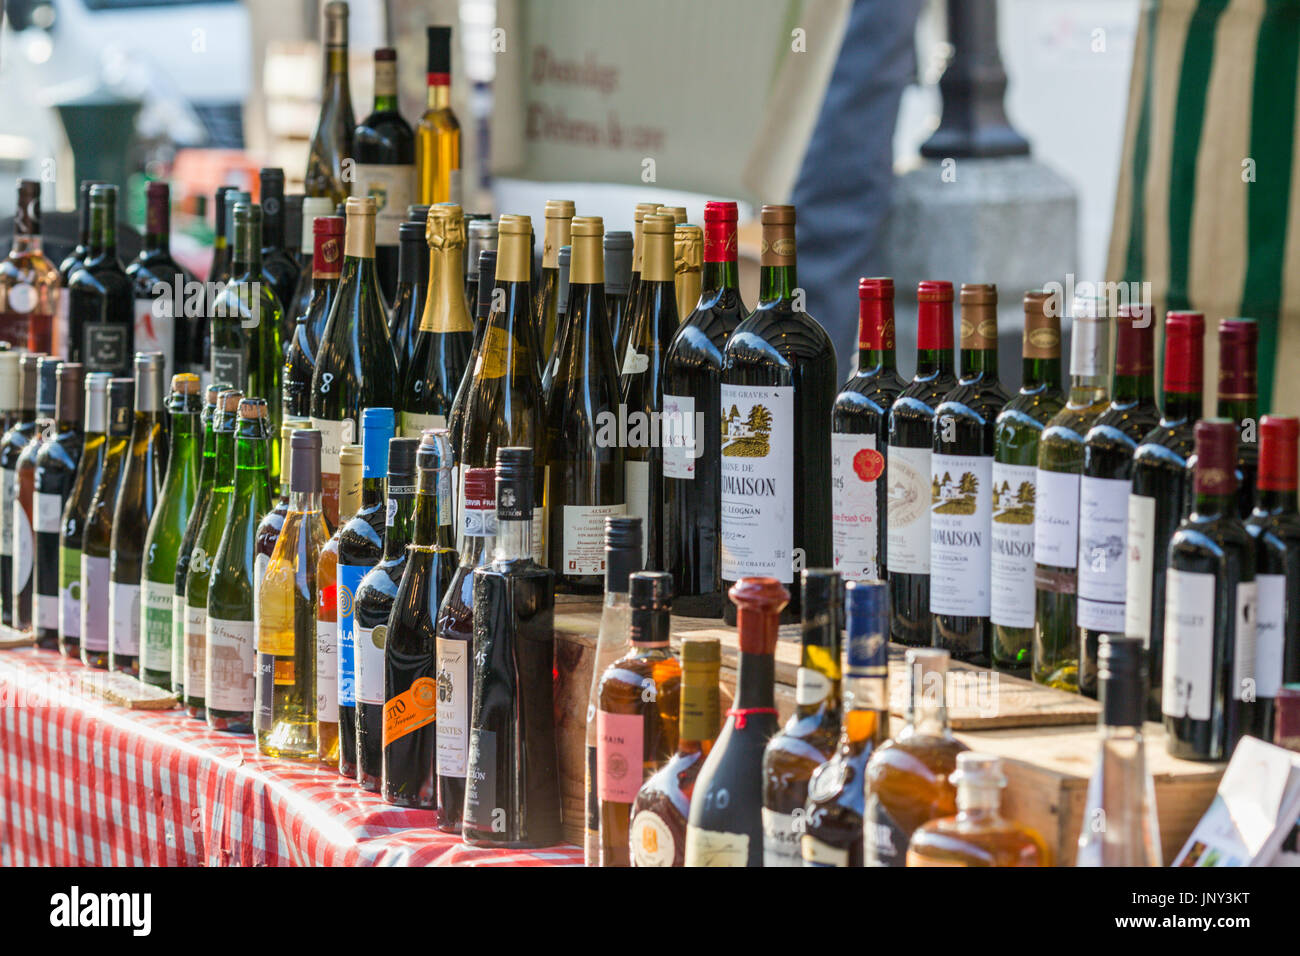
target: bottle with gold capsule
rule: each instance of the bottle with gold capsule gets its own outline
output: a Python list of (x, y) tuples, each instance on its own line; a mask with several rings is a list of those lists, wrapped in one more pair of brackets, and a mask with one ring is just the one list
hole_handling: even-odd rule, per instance
[[(342, 522), (321, 551), (317, 567), (317, 654), (316, 658), (317, 724), (318, 750), (321, 761), (331, 767), (339, 766), (339, 605), (338, 562)], [(340, 515), (350, 517), (360, 508), (362, 477), (362, 449), (360, 445), (345, 445), (340, 454)]]
[(540, 341), (542, 362), (546, 363), (554, 351), (557, 332), (557, 313), (559, 309), (559, 252), (562, 247), (571, 245), (571, 224), (575, 214), (575, 204), (570, 200), (548, 200), (545, 205), (545, 227), (543, 247), (542, 265), (535, 311)]
[(674, 234), (674, 260), (675, 286), (679, 319), (684, 321), (695, 309), (700, 300), (702, 288), (703, 232), (699, 226), (688, 224), (676, 224)]

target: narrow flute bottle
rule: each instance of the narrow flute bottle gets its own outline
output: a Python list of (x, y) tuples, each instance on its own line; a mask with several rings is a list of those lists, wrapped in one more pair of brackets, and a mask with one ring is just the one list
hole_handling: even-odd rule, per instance
[(403, 221), (398, 228), (398, 257), (396, 286), (393, 292), (388, 323), (390, 338), (394, 347), (400, 379), (404, 382), (408, 378), (420, 323), (424, 310), (429, 282), (428, 246), (425, 239), (428, 207), (419, 207), (425, 210), (425, 217), (418, 221)]
[[(342, 523), (322, 549), (317, 567), (317, 641), (316, 670), (318, 750), (321, 762), (336, 768), (340, 765), (339, 640), (339, 597), (338, 558)], [(340, 510), (342, 515), (354, 515), (361, 503), (362, 469), (362, 449), (360, 445), (345, 445), (340, 454)]]
[(169, 381), (176, 371), (193, 371), (196, 337), (205, 323), (202, 314), (189, 318), (179, 306), (185, 285), (196, 278), (192, 273), (177, 263), (170, 250), (170, 188), (167, 182), (153, 181), (146, 186), (146, 224), (144, 245), (139, 255), (125, 270), (132, 282), (135, 301), (135, 350), (144, 352), (157, 351), (164, 354), (164, 381)]
[(477, 302), (474, 314), (475, 331), (469, 361), (456, 393), (448, 419), (448, 425), (455, 463), (453, 469), (454, 512), (457, 517), (458, 547), (463, 548), (463, 537), (460, 531), (459, 514), (463, 504), (463, 438), (465, 417), (478, 360), (488, 323), (493, 297), (496, 267), (496, 250), (483, 250), (479, 255), (478, 276), (474, 284), (477, 291)]
[(110, 381), (107, 449), (99, 480), (88, 506), (81, 545), (79, 589), (80, 593), (80, 633), (82, 661), (88, 666), (103, 670), (109, 666), (110, 636), (110, 619), (108, 615), (111, 588), (110, 571), (112, 521), (126, 459), (130, 453), (133, 428), (133, 408), (134, 380), (118, 378)]
[(42, 250), (40, 193), (42, 184), (38, 180), (22, 179), (18, 183), (13, 232), (13, 244), (7, 256), (0, 260), (0, 340), (33, 352), (52, 351), (53, 328), (60, 301), (67, 296), (60, 284), (60, 273)]
[(783, 729), (768, 742), (763, 759), (763, 866), (799, 866), (801, 862), (801, 839), (807, 822), (803, 815), (812, 774), (833, 754), (841, 731), (841, 632), (844, 622), (843, 581), (837, 572), (817, 569), (802, 572), (801, 662), (797, 672), (796, 709)]
[(634, 221), (631, 271), (624, 322), (614, 339), (616, 361), (621, 369), (622, 360), (626, 353), (628, 336), (632, 319), (639, 309), (641, 296), (641, 277), (643, 261), (643, 224), (645, 216), (653, 214), (661, 207), (660, 203), (648, 202), (637, 204), (634, 211)]
[(14, 578), (23, 573), (23, 557), (14, 550), (16, 528), (15, 509), (18, 504), (17, 466), (20, 455), (36, 437), (38, 432), (36, 403), (39, 354), (27, 353), (13, 359), (17, 364), (17, 418), (0, 439), (0, 597), (3, 625), (14, 627)]
[(354, 159), (353, 136), (356, 124), (351, 101), (348, 77), (348, 4), (342, 0), (330, 0), (324, 8), (325, 69), (321, 110), (311, 142), (306, 172), (304, 178), (306, 196), (328, 197), (333, 204), (343, 203), (350, 194), (351, 177), (349, 167)]
[(306, 310), (298, 316), (286, 355), (281, 384), (282, 394), (281, 406), (284, 419), (304, 419), (310, 416), (311, 389), (318, 342), (313, 330), (322, 330), (334, 301), (342, 262), (345, 220), (341, 217), (317, 216), (313, 224), (313, 241), (311, 298)]
[(887, 568), (891, 591), (891, 641), (925, 647), (931, 642), (930, 581), (931, 506), (933, 502), (931, 463), (935, 409), (956, 382), (953, 360), (953, 290), (950, 282), (926, 280), (918, 284), (918, 343), (916, 375), (893, 403), (889, 412), (886, 471), (887, 497)]
[(1246, 318), (1229, 318), (1219, 321), (1219, 376), (1216, 400), (1216, 416), (1236, 421), (1240, 437), (1237, 456), (1238, 514), (1244, 520), (1253, 508), (1259, 450), (1257, 431), (1259, 422), (1257, 373), (1259, 327), (1255, 320)]
[[(616, 346), (626, 325), (633, 252), (633, 237), (630, 231), (610, 231), (605, 234), (603, 244), (605, 266), (604, 277), (604, 287), (607, 303), (607, 313), (610, 325), (610, 341)], [(742, 308), (736, 323), (747, 314)], [(706, 204), (706, 225), (708, 204)]]
[(427, 106), (416, 127), (416, 159), (418, 190), (418, 201), (425, 204), (461, 202), (461, 154), (460, 125), (451, 105), (451, 50), (452, 28), (448, 26), (430, 26), (426, 28), (427, 42)]
[(63, 656), (79, 660), (81, 654), (81, 555), (86, 523), (92, 498), (99, 484), (107, 455), (109, 411), (109, 384), (111, 377), (106, 373), (85, 374), (85, 430), (81, 456), (71, 490), (61, 518), (59, 552), (59, 593), (58, 624), (59, 648)]
[(186, 637), (188, 628), (188, 613), (186, 603), (186, 592), (190, 562), (203, 520), (211, 505), (217, 463), (215, 426), (218, 414), (219, 394), (228, 388), (220, 383), (207, 386), (203, 410), (200, 416), (202, 431), (199, 471), (199, 482), (192, 509), (186, 518), (184, 534), (176, 557), (172, 614), (172, 652), (171, 687), (180, 700), (184, 701), (184, 684), (187, 659)]
[(575, 214), (575, 206), (572, 200), (548, 200), (545, 205), (545, 226), (543, 247), (542, 266), (535, 309), (542, 360), (548, 362), (554, 351), (557, 332), (557, 314), (559, 307), (558, 254), (562, 247), (571, 245), (571, 224)]
[(259, 203), (262, 213), (262, 224), (259, 255), (262, 281), (271, 288), (280, 307), (279, 324), (276, 339), (283, 347), (287, 346), (293, 331), (294, 316), (291, 312), (294, 291), (298, 283), (300, 267), (285, 248), (285, 219), (284, 170), (277, 167), (266, 167), (259, 171)]
[(13, 535), (12, 548), (15, 560), (12, 598), (14, 628), (23, 632), (33, 627), (35, 533), (35, 486), (37, 457), (53, 429), (56, 410), (57, 372), (58, 358), (43, 355), (37, 361), (36, 432), (18, 456), (15, 467), (15, 495), (13, 505)]
[(67, 282), (69, 304), (67, 349), (70, 360), (83, 363), (89, 371), (106, 371), (119, 376), (130, 375), (134, 345), (134, 298), (131, 281), (127, 276), (117, 255), (117, 187), (112, 185), (94, 185), (90, 191), (91, 225), (91, 242), (86, 258), (72, 273)]
[(318, 557), (329, 535), (322, 509), (320, 459), (322, 440), (316, 429), (295, 430), (291, 442), (291, 497), (289, 513), (264, 579), (259, 583), (261, 612), (257, 632), (257, 680), (254, 719), (259, 751), (274, 757), (310, 760), (318, 755), (316, 674)]
[(38, 646), (51, 650), (59, 649), (60, 575), (60, 545), (64, 511), (75, 482), (84, 443), (84, 367), (76, 363), (60, 362), (57, 367), (56, 409), (55, 423), (49, 437), (37, 451), (33, 501), (34, 557), (33, 566), (33, 623)]

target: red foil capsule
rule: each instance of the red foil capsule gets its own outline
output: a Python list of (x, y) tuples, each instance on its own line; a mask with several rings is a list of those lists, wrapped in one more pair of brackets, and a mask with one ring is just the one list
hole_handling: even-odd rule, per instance
[(733, 202), (709, 201), (705, 205), (704, 220), (705, 226), (704, 262), (729, 262), (736, 261), (738, 253), (737, 236), (737, 204)]
[(1164, 389), (1166, 393), (1198, 394), (1203, 391), (1203, 366), (1205, 321), (1203, 313), (1174, 311), (1167, 314), (1165, 325), (1165, 350)]
[(894, 286), (892, 278), (859, 278), (859, 348), (865, 350), (893, 349), (895, 345), (894, 310)]
[(1120, 306), (1117, 311), (1116, 374), (1126, 376), (1150, 375), (1154, 367), (1154, 331), (1152, 319), (1153, 310), (1149, 304), (1130, 304)]
[(1266, 415), (1261, 419), (1259, 427), (1260, 453), (1257, 482), (1259, 490), (1282, 491), (1295, 491), (1297, 487), (1297, 462), (1300, 449), (1300, 418)]
[(922, 280), (918, 285), (917, 295), (918, 303), (918, 350), (952, 349), (954, 344), (953, 309), (954, 292), (952, 282), (934, 280)]
[(1253, 319), (1231, 318), (1221, 320), (1219, 327), (1219, 370), (1218, 397), (1222, 400), (1249, 400), (1257, 397), (1257, 365), (1258, 325)]
[(1237, 489), (1236, 462), (1238, 446), (1238, 434), (1236, 424), (1228, 419), (1215, 418), (1199, 420), (1195, 427), (1195, 448), (1196, 460), (1194, 485), (1195, 493), (1216, 496), (1232, 496)]

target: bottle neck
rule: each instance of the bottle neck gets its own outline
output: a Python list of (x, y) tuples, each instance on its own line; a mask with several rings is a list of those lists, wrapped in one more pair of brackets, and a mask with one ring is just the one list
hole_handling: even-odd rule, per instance
[(1069, 405), (1076, 408), (1087, 407), (1107, 399), (1109, 392), (1107, 375), (1099, 373), (1071, 375), (1070, 391), (1068, 399)]
[(738, 261), (733, 259), (718, 261), (704, 261), (702, 268), (701, 281), (703, 294), (707, 296), (726, 290), (739, 291), (739, 274)]
[(1257, 396), (1253, 394), (1228, 398), (1219, 398), (1217, 402), (1217, 416), (1230, 419), (1236, 423), (1239, 431), (1243, 428), (1246, 421), (1258, 423), (1258, 405)]
[(916, 377), (920, 378), (933, 376), (937, 374), (952, 374), (954, 370), (954, 357), (952, 348), (928, 348), (917, 350)]
[(232, 267), (232, 275), (238, 279), (253, 280), (260, 278), (262, 258), (260, 230), (255, 223), (238, 221), (235, 225)]
[(401, 558), (405, 553), (408, 545), (412, 543), (415, 520), (415, 488), (411, 483), (412, 477), (390, 475), (388, 481), (388, 516), (385, 535), (384, 558), (388, 562)]
[(233, 430), (229, 431), (217, 431), (215, 437), (215, 454), (214, 487), (232, 488), (235, 480), (235, 436)]
[(262, 204), (261, 247), (268, 251), (279, 250), (284, 246), (283, 191), (283, 183), (268, 192), (264, 189), (260, 198)]
[(291, 512), (304, 514), (319, 513), (323, 512), (322, 497), (321, 491), (290, 491), (288, 498), (288, 507)]
[(495, 544), (494, 561), (510, 561), (530, 558), (532, 554), (532, 519), (518, 520), (503, 520), (498, 514), (498, 530)]
[(1049, 358), (1023, 358), (1022, 363), (1022, 391), (1030, 392), (1059, 385), (1061, 381), (1062, 367), (1060, 355)]
[(760, 281), (759, 300), (761, 305), (770, 305), (777, 302), (790, 300), (794, 297), (797, 286), (796, 266), (792, 263), (786, 265), (762, 266), (760, 270)]
[(165, 197), (150, 197), (147, 208), (145, 241), (143, 249), (146, 256), (157, 257), (169, 255), (170, 247), (170, 214), (169, 203)]
[(750, 653), (742, 651), (739, 656), (737, 688), (733, 706), (735, 710), (764, 709), (774, 708), (775, 656), (770, 653)]
[(719, 666), (717, 662), (684, 660), (682, 667), (680, 701), (678, 754), (683, 755), (702, 753), (707, 755), (717, 735), (720, 722), (720, 705), (718, 685)]
[(1168, 422), (1193, 422), (1200, 417), (1202, 406), (1202, 396), (1200, 392), (1172, 391), (1166, 391), (1164, 401), (1164, 419)]
[(91, 211), (90, 242), (88, 258), (111, 258), (116, 256), (117, 241), (116, 237), (115, 204), (108, 202), (92, 204)]
[(949, 720), (946, 705), (946, 673), (942, 671), (925, 671), (918, 665), (914, 665), (911, 672), (911, 692), (907, 717), (908, 727), (912, 733), (933, 736), (943, 736), (949, 734)]
[(968, 379), (981, 378), (987, 380), (996, 380), (998, 376), (997, 348), (988, 349), (984, 348), (962, 348), (960, 361), (961, 367), (960, 375), (963, 380)]
[(418, 546), (454, 549), (451, 522), (450, 508), (451, 494), (451, 484), (450, 469), (431, 469), (422, 469), (420, 473), (415, 515), (414, 544)]
[(1201, 517), (1211, 518), (1237, 514), (1235, 495), (1213, 494), (1198, 491), (1195, 495), (1195, 504), (1194, 511)]
[(430, 81), (427, 90), (426, 108), (431, 111), (445, 110), (450, 108), (451, 100), (450, 84), (448, 79), (444, 78), (445, 75), (439, 75), (439, 79)]
[(1295, 513), (1298, 509), (1298, 497), (1296, 488), (1289, 489), (1262, 489), (1258, 490), (1257, 504), (1259, 509), (1270, 514), (1284, 514)]
[(960, 817), (969, 822), (983, 819), (996, 818), (1000, 815), (1002, 787), (995, 784), (964, 784), (958, 787), (956, 801)]
[(1118, 405), (1129, 405), (1148, 402), (1154, 403), (1154, 384), (1153, 377), (1149, 371), (1122, 374), (1117, 372), (1114, 379), (1113, 394), (1113, 402)]
[(361, 488), (361, 505), (363, 509), (375, 507), (384, 503), (386, 496), (385, 492), (386, 476), (382, 477), (363, 477)]
[[(254, 423), (246, 426), (242, 426), (235, 443), (235, 487), (237, 499), (251, 501), (254, 511), (258, 510), (263, 496), (258, 492), (267, 485), (267, 455), (266, 440), (261, 434), (261, 423)], [(269, 492), (266, 496), (269, 505)]]

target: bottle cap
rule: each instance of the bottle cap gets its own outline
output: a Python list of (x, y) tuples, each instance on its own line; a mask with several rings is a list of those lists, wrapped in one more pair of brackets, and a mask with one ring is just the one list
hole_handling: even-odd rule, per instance
[(230, 389), (222, 392), (219, 398), (218, 404), (221, 411), (229, 415), (237, 417), (240, 402), (244, 399), (244, 394), (242, 390)]
[(1165, 351), (1164, 388), (1167, 393), (1198, 394), (1203, 391), (1203, 370), (1205, 319), (1202, 312), (1172, 311), (1167, 313), (1165, 321)]
[(372, 407), (363, 409), (362, 416), (362, 434), (364, 478), (369, 479), (383, 478), (387, 476), (388, 443), (396, 432), (394, 409), (385, 407)]
[(886, 667), (888, 658), (889, 606), (888, 584), (880, 581), (847, 581), (845, 586), (848, 650), (848, 664), (851, 669)]
[(1219, 323), (1219, 371), (1218, 400), (1254, 400), (1257, 396), (1257, 371), (1258, 325), (1253, 318), (1226, 318)]
[(322, 444), (322, 435), (320, 431), (312, 428), (297, 428), (292, 431), (290, 438), (290, 491), (295, 493), (316, 494), (321, 493), (321, 472), (320, 463)]
[(939, 280), (923, 280), (918, 285), (917, 295), (918, 305), (918, 349), (929, 350), (951, 350), (954, 343), (952, 304), (954, 296), (952, 283)]
[(102, 434), (108, 432), (109, 410), (109, 391), (112, 378), (111, 373), (101, 372), (92, 372), (85, 376), (85, 431), (89, 433)]
[(737, 607), (737, 628), (740, 651), (750, 654), (774, 654), (778, 635), (779, 615), (789, 602), (790, 596), (785, 587), (773, 577), (743, 577), (729, 589), (729, 597)]
[(1195, 493), (1216, 496), (1231, 496), (1237, 491), (1236, 466), (1238, 446), (1238, 435), (1236, 423), (1228, 419), (1212, 418), (1197, 421), (1194, 431), (1196, 460), (1194, 482)]
[(891, 277), (864, 277), (859, 279), (858, 287), (859, 309), (859, 350), (891, 350), (895, 348), (894, 304), (894, 284)]
[(794, 266), (796, 258), (795, 222), (795, 207), (791, 205), (765, 205), (761, 207), (760, 217), (762, 228), (762, 234), (760, 252), (760, 265), (768, 267)]
[(38, 364), (44, 353), (27, 352), (22, 354), (19, 360), (19, 378), (20, 408), (26, 410), (35, 410), (37, 406)]
[(208, 386), (206, 393), (206, 404), (215, 408), (217, 406), (219, 399), (221, 393), (228, 390), (233, 387), (228, 383), (213, 383)]
[(57, 368), (61, 360), (54, 356), (43, 356), (38, 359), (37, 378), (36, 407), (38, 418), (50, 419), (54, 417), (56, 411), (57, 377)]
[(960, 290), (961, 318), (961, 346), (963, 350), (997, 350), (997, 289), (995, 284), (963, 283)]
[(435, 25), (426, 27), (427, 49), (427, 70), (430, 85), (435, 82), (434, 77), (447, 77), (448, 81), (451, 70), (451, 26)]
[(13, 351), (1, 351), (0, 356), (0, 411), (12, 412), (18, 410), (20, 406), (20, 394), (19, 373), (20, 353)]
[(173, 375), (171, 383), (171, 392), (186, 395), (195, 395), (199, 394), (201, 384), (199, 376), (193, 373), (178, 373)]
[[(319, 217), (333, 216), (334, 205), (328, 197), (305, 197), (302, 202), (301, 249), (304, 251), (313, 249), (313, 238), (316, 234), (315, 229), (315, 223)], [(341, 237), (344, 220), (340, 218), (339, 234)]]
[(342, 463), (350, 464), (359, 466), (362, 462), (363, 456), (363, 447), (359, 444), (344, 444), (340, 450), (340, 459)]
[(133, 429), (134, 381), (129, 378), (112, 378), (109, 383), (108, 434), (116, 436), (130, 435)]
[(1145, 647), (1142, 639), (1102, 634), (1100, 638), (1098, 653), (1098, 696), (1101, 706), (1101, 725), (1118, 727), (1125, 726), (1140, 727), (1144, 721), (1148, 678)]
[(1077, 377), (1096, 377), (1109, 374), (1111, 321), (1106, 316), (1105, 301), (1091, 296), (1076, 296), (1072, 303), (1072, 313), (1070, 375)]
[(267, 404), (265, 399), (254, 397), (246, 397), (239, 400), (237, 408), (238, 416), (241, 420), (256, 421), (266, 421), (268, 414)]
[(497, 515), (499, 521), (531, 521), (534, 502), (534, 471), (533, 450), (528, 447), (505, 447), (498, 449), (496, 460)]
[(567, 315), (571, 274), (572, 246), (566, 245), (560, 248), (557, 255), (558, 273), (556, 306), (558, 315)]
[(497, 255), (495, 251), (484, 249), (479, 255), (477, 297), (477, 317), (485, 319), (489, 316), (491, 310), (492, 294), (495, 287), (496, 261)]
[(398, 227), (399, 243), (414, 245), (424, 245), (427, 219), (423, 222), (413, 221), (402, 221)]
[(719, 639), (710, 637), (683, 637), (681, 644), (680, 657), (683, 663), (720, 664), (721, 656), (721, 647)]
[(630, 575), (642, 569), (642, 519), (638, 517), (606, 517), (605, 530), (606, 591), (614, 593), (628, 593)]
[[(387, 452), (387, 464), (390, 495), (399, 487), (411, 486), (416, 474), (416, 457), (421, 442), (416, 438), (394, 437), (389, 440)], [(409, 491), (415, 492), (412, 486)]]
[(1259, 424), (1260, 453), (1259, 457), (1258, 486), (1259, 490), (1295, 491), (1297, 487), (1297, 458), (1300, 435), (1300, 418), (1264, 415)]
[(1152, 320), (1152, 307), (1148, 304), (1137, 303), (1120, 305), (1117, 310), (1116, 320), (1117, 336), (1115, 374), (1127, 376), (1151, 376), (1154, 365), (1154, 324)]
[(431, 428), (422, 431), (417, 454), (417, 466), (421, 471), (451, 469), (454, 465), (449, 428)]
[[(415, 222), (423, 225), (427, 220), (431, 204), (412, 204), (407, 206), (406, 213), (406, 221)], [(470, 216), (466, 216), (467, 223)]]
[(164, 398), (165, 355), (161, 352), (136, 352), (133, 361), (136, 390), (136, 407), (138, 411), (150, 413), (162, 411)]
[(959, 787), (966, 786), (974, 786), (982, 788), (1002, 788), (1008, 784), (1002, 769), (1002, 759), (996, 756), (972, 751), (964, 751), (956, 754), (956, 769), (949, 777), (952, 784)]
[(300, 253), (303, 247), (298, 243), (303, 230), (302, 212), (304, 199), (303, 194), (294, 193), (284, 195), (284, 229), (286, 248), (290, 253)]
[(673, 590), (672, 575), (666, 572), (646, 571), (639, 571), (629, 575), (629, 587), (630, 603), (633, 608), (652, 610), (670, 610)]
[(495, 502), (495, 468), (470, 468), (465, 471), (463, 478), (463, 488), (466, 508), (476, 510), (490, 510), (494, 508)]
[(1024, 330), (1022, 344), (1022, 357), (1030, 359), (1059, 359), (1061, 351), (1060, 294), (1041, 289), (1028, 291), (1023, 296)]
[(738, 211), (736, 202), (710, 201), (705, 204), (704, 217), (704, 241), (703, 258), (705, 262), (731, 262), (736, 260), (738, 253), (738, 238), (737, 229)]
[(603, 271), (605, 291), (607, 295), (626, 295), (630, 286), (632, 268), (633, 240), (631, 232), (625, 231), (613, 231), (605, 234), (603, 239), (604, 267)]
[(56, 402), (58, 421), (82, 421), (85, 374), (84, 365), (80, 363), (60, 362), (57, 367)]

